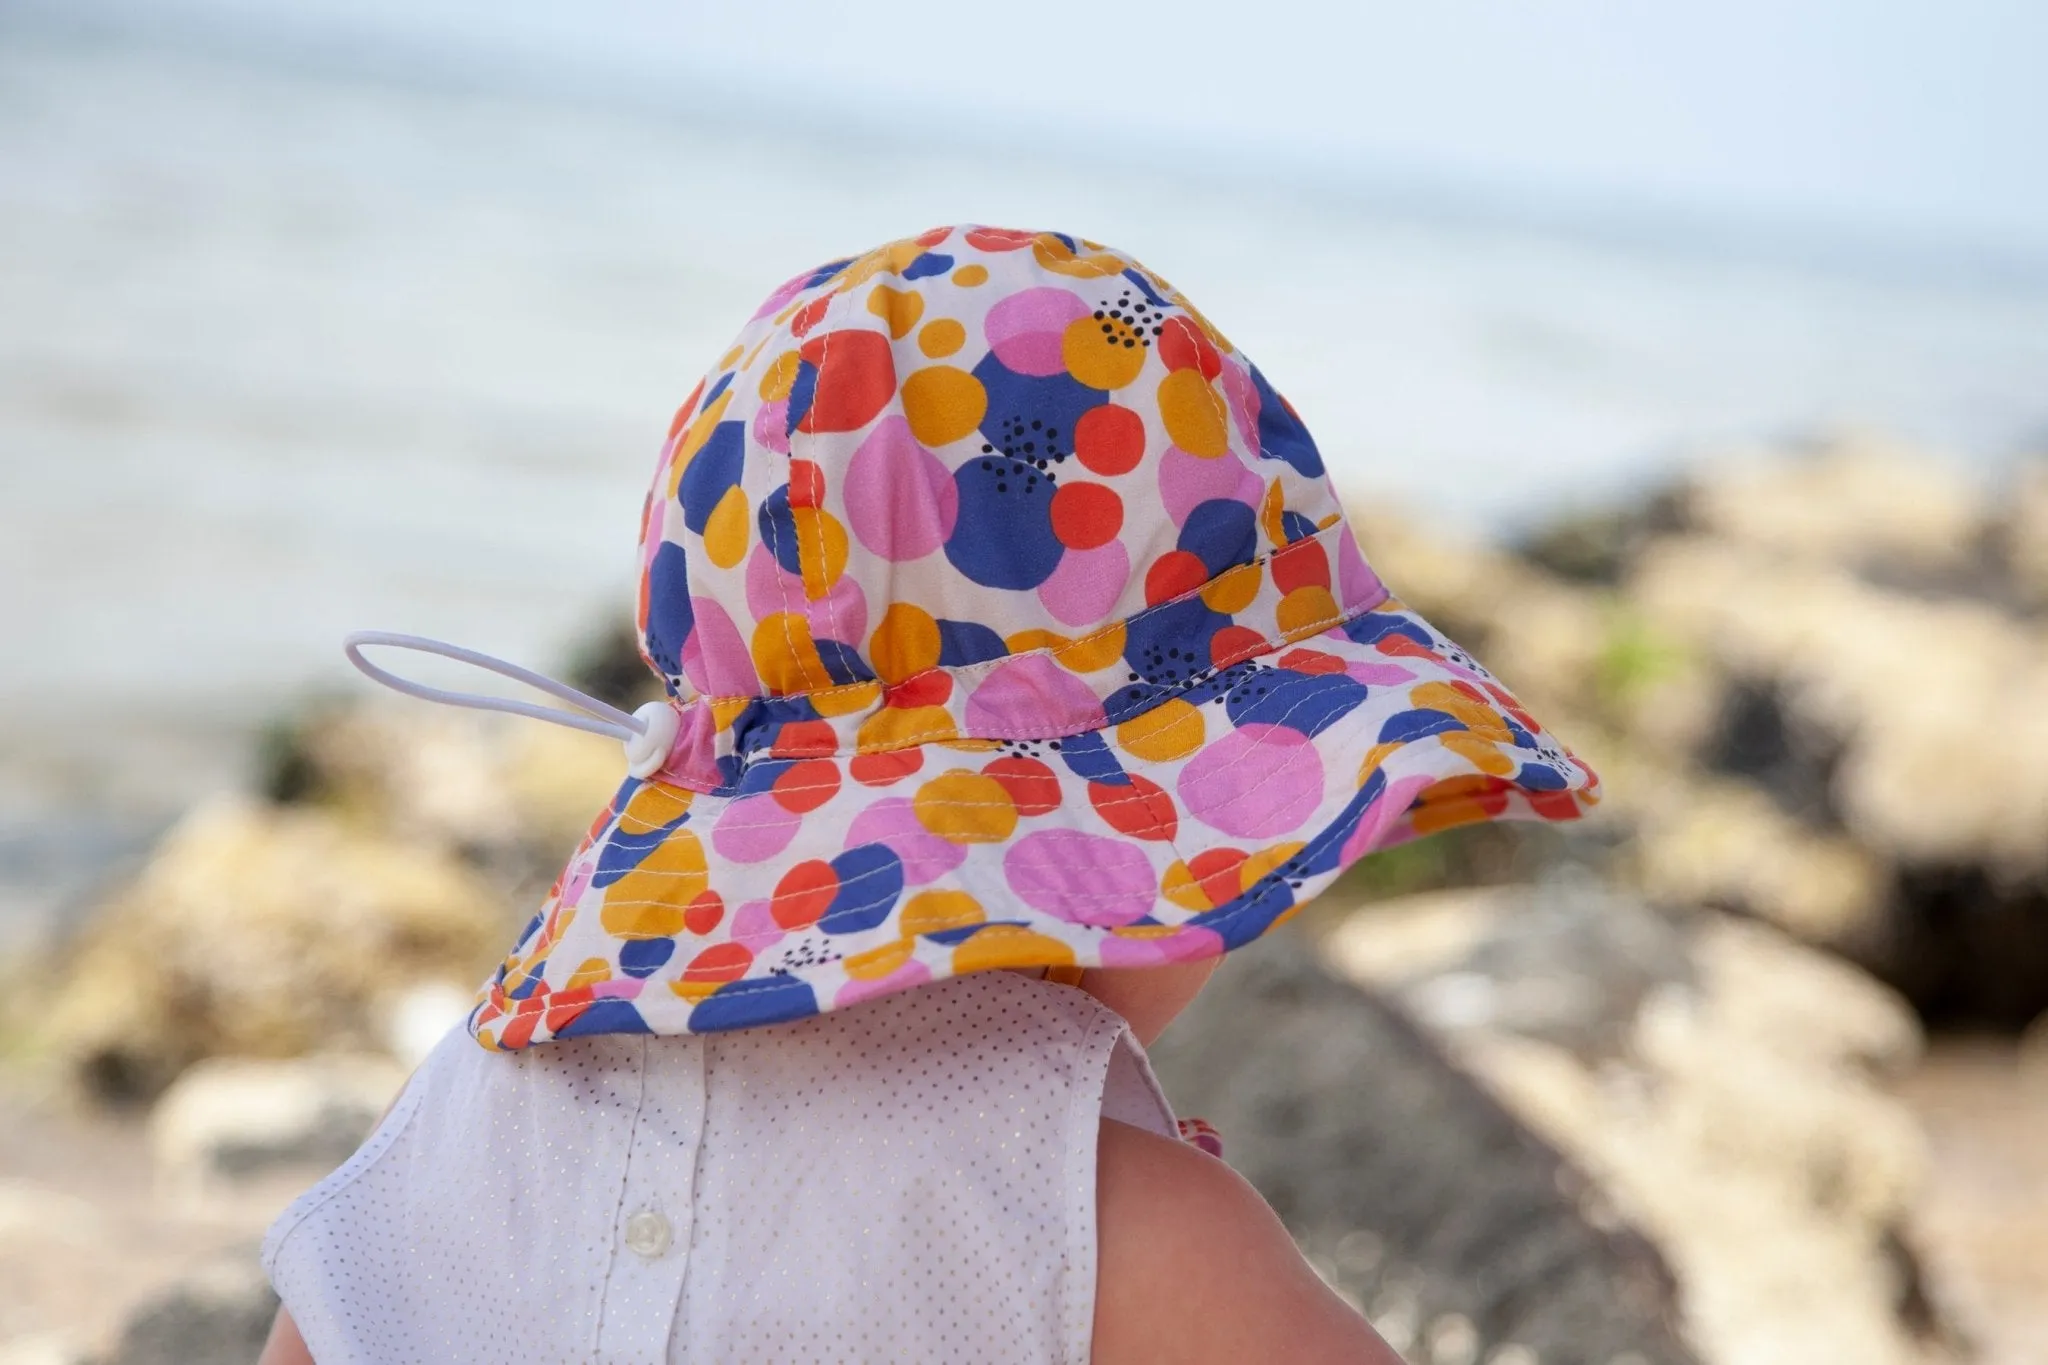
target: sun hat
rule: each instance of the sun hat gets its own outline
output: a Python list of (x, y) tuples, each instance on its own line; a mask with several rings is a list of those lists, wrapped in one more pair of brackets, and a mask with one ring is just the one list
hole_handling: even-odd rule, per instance
[[(956, 225), (808, 270), (774, 291), (674, 417), (642, 516), (638, 618), (642, 649), (667, 696), (630, 717), (508, 665), (595, 717), (506, 705), (624, 737), (632, 769), (475, 1005), (470, 1031), (491, 1049), (606, 1032), (702, 1033), (783, 1022), (979, 969), (1141, 966), (1212, 957), (1258, 938), (1370, 851), (1454, 825), (1496, 818), (1574, 819), (1596, 799), (1597, 780), (1476, 661), (1392, 597), (1359, 552), (1308, 429), (1262, 374), (1177, 290), (1123, 252), (1063, 234)], [(349, 651), (373, 676), (438, 699), (363, 662), (362, 643), (421, 644), (495, 667), (497, 661), (406, 637), (362, 635)]]

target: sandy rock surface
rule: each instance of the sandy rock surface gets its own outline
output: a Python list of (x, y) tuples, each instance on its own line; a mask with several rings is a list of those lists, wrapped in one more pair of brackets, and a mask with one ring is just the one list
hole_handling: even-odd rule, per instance
[(1587, 1173), (1625, 1222), (1643, 1231), (1673, 1267), (1685, 1336), (1709, 1365), (1763, 1365), (1836, 1359), (1898, 1365), (1948, 1358), (1954, 1330), (1936, 1307), (1924, 1304), (1909, 1225), (1926, 1169), (1923, 1138), (1911, 1114), (1875, 1082), (1908, 1068), (1920, 1049), (1919, 1030), (1902, 1001), (1858, 972), (1764, 927), (1706, 915), (1674, 920), (1585, 886), (1430, 896), (1360, 910), (1326, 940), (1327, 957), (1347, 977), (1390, 992), (1514, 1113)]
[(1596, 1184), (1479, 1086), (1399, 1011), (1330, 971), (1303, 935), (1281, 933), (1234, 957), (1152, 1054), (1177, 1110), (1207, 1118), (1222, 1131), (1226, 1158), (1267, 1197), (1323, 1277), (1369, 1316), (1384, 1337), (1414, 1365), (1698, 1365), (1677, 1334), (1677, 1287), (1664, 1256), (1628, 1226)]
[(324, 810), (226, 802), (199, 808), (167, 836), (141, 874), (100, 913), (65, 954), (49, 985), (49, 1011), (34, 1024), (35, 1040), (94, 1091), (116, 1098), (153, 1095), (193, 1062), (212, 1056), (292, 1056), (321, 1048), (378, 1047), (377, 1023), (394, 999), (424, 981), (478, 982), (507, 940), (508, 911), (478, 874), (438, 847), (373, 837)]
[(341, 1163), (365, 1139), (404, 1084), (408, 1071), (393, 1059), (378, 1055), (325, 1054), (293, 1059), (208, 1058), (187, 1069), (156, 1102), (149, 1115), (148, 1132), (152, 1161), (162, 1182), (197, 1199), (222, 1184), (291, 1168), (328, 1169)]
[(2015, 1029), (2048, 1009), (2048, 766), (2032, 760), (2048, 746), (2048, 463), (2023, 464), (2005, 487), (1980, 487), (1941, 462), (1866, 435), (1845, 434), (1796, 448), (1739, 452), (1633, 505), (1587, 513), (1532, 532), (1520, 553), (1467, 544), (1384, 514), (1360, 523), (1377, 565), (1397, 592), (1481, 656), (1605, 776), (1606, 798), (1578, 841), (1604, 834), (1608, 875), (1670, 905), (1710, 904), (1757, 917), (1870, 968), (1932, 1018)]
[(1974, 1365), (2039, 1365), (2048, 1339), (2048, 1124), (2048, 1067), (2029, 1060), (2008, 1038), (1976, 1037), (1937, 1040), (1924, 1064), (1902, 1080), (1898, 1092), (1920, 1117), (1931, 1155), (1926, 1192), (1917, 1210), (1918, 1238), (1936, 1280), (1953, 1301), (1976, 1354)]
[[(45, 1093), (26, 1092), (12, 1079), (0, 1083), (0, 1277), (9, 1288), (0, 1298), (0, 1361), (8, 1365), (79, 1365), (104, 1358), (115, 1350), (131, 1316), (178, 1290), (179, 1282), (218, 1255), (250, 1266), (252, 1250), (271, 1220), (316, 1174), (308, 1170), (278, 1173), (214, 1187), (199, 1201), (159, 1179), (141, 1119), (76, 1110)], [(203, 1357), (187, 1359), (183, 1365), (217, 1365)]]

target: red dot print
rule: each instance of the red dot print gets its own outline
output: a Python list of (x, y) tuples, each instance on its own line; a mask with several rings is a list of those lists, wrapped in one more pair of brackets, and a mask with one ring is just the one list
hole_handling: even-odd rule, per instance
[(1234, 899), (1241, 893), (1239, 871), (1247, 856), (1243, 851), (1229, 848), (1206, 850), (1188, 862), (1189, 873), (1202, 888), (1212, 907), (1220, 906)]
[(819, 369), (813, 401), (797, 428), (804, 433), (858, 431), (882, 411), (896, 391), (896, 379), (889, 338), (879, 333), (861, 330), (838, 330), (808, 339), (800, 349), (801, 358)]
[(704, 381), (700, 380), (676, 412), (672, 420), (667, 439), (672, 442), (682, 430), (694, 413), (696, 405), (704, 390)]
[(588, 1010), (595, 997), (594, 992), (588, 987), (581, 987), (574, 990), (561, 992), (551, 997), (545, 1016), (546, 1027), (552, 1032), (559, 1032)]
[(1010, 229), (992, 228), (974, 228), (965, 235), (969, 244), (983, 251), (1010, 251), (1029, 245), (1034, 239), (1035, 233)]
[(1200, 557), (1190, 551), (1176, 550), (1166, 553), (1153, 563), (1146, 575), (1146, 598), (1148, 605), (1155, 605), (1201, 587), (1208, 580), (1208, 570)]
[(1097, 548), (1113, 540), (1122, 527), (1124, 511), (1121, 499), (1114, 490), (1100, 484), (1071, 482), (1057, 486), (1050, 508), (1052, 529), (1057, 539), (1069, 549), (1082, 550)]
[(915, 773), (921, 768), (923, 760), (920, 751), (914, 748), (856, 755), (848, 763), (849, 774), (862, 785), (872, 787), (885, 787)]
[(1276, 587), (1285, 595), (1304, 585), (1330, 589), (1331, 579), (1328, 556), (1322, 544), (1314, 540), (1300, 540), (1276, 552), (1271, 561), (1271, 574)]
[(953, 689), (952, 675), (933, 669), (929, 669), (912, 676), (886, 690), (886, 705), (903, 708), (944, 705), (950, 697)]
[(1266, 639), (1257, 631), (1248, 627), (1233, 624), (1220, 629), (1210, 638), (1211, 663), (1220, 668), (1264, 652), (1268, 646)]
[(701, 937), (714, 931), (723, 920), (725, 912), (724, 900), (716, 890), (707, 889), (696, 897), (685, 909), (685, 928), (690, 933)]
[(837, 762), (827, 758), (812, 758), (795, 763), (776, 776), (771, 789), (777, 803), (789, 812), (801, 814), (814, 810), (827, 803), (839, 791), (841, 780)]
[(1214, 345), (1192, 320), (1184, 316), (1175, 316), (1164, 322), (1159, 339), (1159, 355), (1170, 371), (1197, 367), (1205, 379), (1214, 380), (1221, 373), (1221, 358)]
[(770, 911), (775, 923), (787, 930), (808, 928), (821, 918), (838, 892), (840, 884), (838, 875), (828, 863), (816, 858), (796, 864), (783, 874), (771, 896)]
[(1049, 813), (1061, 804), (1061, 790), (1055, 774), (1044, 762), (1024, 756), (1006, 756), (990, 761), (981, 772), (999, 783), (1015, 805), (1020, 815), (1031, 817)]
[(1076, 455), (1084, 466), (1098, 475), (1111, 476), (1126, 473), (1135, 468), (1144, 453), (1145, 435), (1143, 422), (1135, 411), (1111, 403), (1088, 409), (1077, 421), (1073, 435)]
[(806, 459), (791, 459), (790, 464), (790, 505), (795, 508), (817, 508), (823, 505), (825, 489), (823, 471), (816, 462)]
[(805, 337), (817, 324), (822, 318), (833, 297), (829, 294), (812, 301), (801, 308), (792, 316), (790, 326), (794, 335), (799, 338)]
[(1117, 785), (1094, 781), (1089, 786), (1090, 801), (1099, 816), (1116, 831), (1129, 837), (1146, 840), (1171, 841), (1177, 830), (1177, 811), (1171, 797), (1154, 782), (1132, 773), (1127, 784)]
[(1515, 696), (1495, 683), (1487, 683), (1486, 690), (1505, 711), (1527, 730), (1533, 732), (1540, 729)]
[(837, 736), (829, 722), (821, 720), (801, 720), (787, 722), (778, 730), (770, 751), (777, 758), (814, 758), (828, 756), (837, 751)]
[(1399, 632), (1390, 632), (1375, 643), (1374, 648), (1382, 654), (1399, 657), (1416, 657), (1434, 659), (1439, 658), (1430, 648)]
[[(523, 1008), (506, 1022), (499, 1040), (500, 1047), (509, 1050), (523, 1049), (529, 1045), (542, 1016), (540, 1008), (536, 1006), (530, 1009)], [(526, 1002), (517, 1002), (523, 1006)]]
[(753, 953), (743, 945), (735, 942), (726, 942), (711, 946), (692, 959), (682, 974), (682, 979), (692, 982), (717, 983), (735, 980), (745, 975), (753, 960)]
[(1281, 667), (1299, 673), (1320, 675), (1346, 672), (1347, 665), (1343, 659), (1323, 651), (1305, 648), (1297, 648), (1280, 655), (1275, 662)]

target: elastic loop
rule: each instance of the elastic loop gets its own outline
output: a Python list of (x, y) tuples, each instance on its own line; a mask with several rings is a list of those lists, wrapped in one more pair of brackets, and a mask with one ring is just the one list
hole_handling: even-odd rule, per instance
[[(344, 650), (351, 663), (372, 680), (402, 693), (433, 702), (475, 709), (496, 711), (545, 721), (628, 742), (646, 731), (646, 722), (563, 683), (488, 655), (427, 637), (384, 631), (356, 631), (345, 638)], [(360, 651), (370, 645), (407, 649), (457, 660), (527, 685), (569, 704), (577, 710), (567, 711), (527, 702), (436, 688), (402, 678), (368, 661)]]

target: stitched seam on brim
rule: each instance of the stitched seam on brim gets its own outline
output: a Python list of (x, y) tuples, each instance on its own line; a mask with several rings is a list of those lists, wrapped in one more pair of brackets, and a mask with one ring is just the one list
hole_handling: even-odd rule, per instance
[[(1273, 882), (1287, 880), (1282, 871), (1283, 864), (1264, 874), (1235, 898), (1233, 908), (1222, 908), (1198, 913), (1189, 919), (1170, 927), (1177, 931), (1189, 928), (1211, 928), (1234, 923), (1237, 918), (1255, 909), (1263, 908), (1257, 902), (1257, 894)], [(1471, 775), (1474, 770), (1469, 760), (1441, 743), (1441, 736), (1431, 735), (1420, 739), (1403, 742), (1393, 754), (1389, 754), (1379, 767), (1383, 771), (1387, 771), (1395, 758), (1410, 750), (1428, 749), (1455, 757), (1462, 766), (1471, 771), (1440, 774), (1437, 780), (1448, 780)], [(786, 989), (786, 982), (792, 980), (803, 982), (803, 978), (793, 973), (782, 973), (760, 978), (742, 978), (724, 985), (716, 994), (728, 999), (769, 990)], [(1338, 830), (1342, 819), (1334, 818), (1323, 829), (1306, 841), (1287, 861), (1317, 855), (1339, 837)], [(507, 1016), (518, 1011), (518, 1007), (532, 1001), (543, 1002), (526, 1006), (526, 1013), (537, 1013), (545, 1010), (548, 996), (515, 998), (500, 994), (494, 986), (491, 992), (511, 1008), (500, 1007)], [(1562, 789), (1540, 789), (1524, 787), (1510, 779), (1505, 779), (1515, 791), (1559, 790), (1574, 793), (1590, 790), (1593, 785), (1589, 782), (1578, 787), (1568, 786)], [(1572, 768), (1589, 779), (1592, 772), (1573, 756), (1570, 760)], [(1332, 878), (1339, 869), (1327, 874), (1318, 874), (1319, 877)], [(1104, 938), (1113, 937), (1106, 928), (1103, 932)], [(1350, 830), (1346, 830), (1342, 837), (1349, 837)], [(1552, 819), (1539, 813), (1539, 818)], [(693, 1006), (702, 1002), (690, 1002)], [(1339, 818), (1343, 808), (1339, 808)]]

